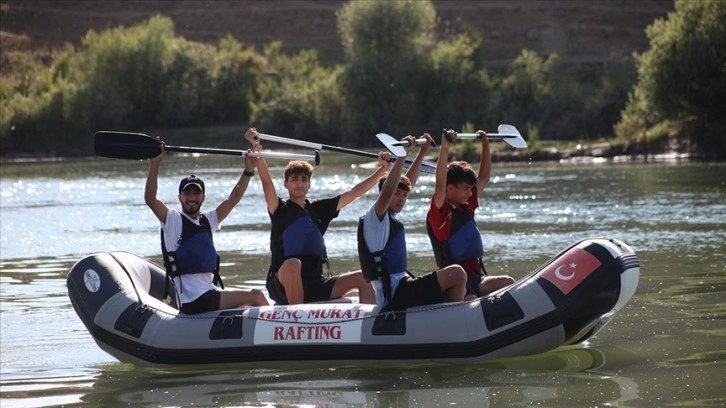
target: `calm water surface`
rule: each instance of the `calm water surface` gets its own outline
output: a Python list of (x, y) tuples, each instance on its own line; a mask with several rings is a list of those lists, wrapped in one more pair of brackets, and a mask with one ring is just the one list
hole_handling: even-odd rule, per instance
[[(469, 365), (398, 365), (382, 366), (300, 365), (259, 368), (252, 366), (196, 367), (192, 369), (142, 369), (120, 363), (99, 349), (72, 309), (65, 286), (66, 272), (78, 258), (95, 251), (124, 250), (159, 261), (158, 223), (142, 201), (148, 162), (104, 159), (46, 163), (3, 163), (0, 185), (0, 332), (1, 336), (0, 401), (1, 407), (82, 406), (315, 406), (335, 407), (538, 406), (726, 406), (726, 166), (722, 164), (652, 164), (614, 163), (494, 165), (493, 181), (485, 192), (477, 217), (483, 235), (489, 273), (507, 273), (518, 279), (569, 245), (587, 237), (610, 235), (631, 245), (641, 259), (641, 282), (632, 302), (593, 340), (584, 345), (533, 356)], [(222, 255), (225, 284), (261, 287), (268, 264), (269, 223), (258, 178), (254, 179), (245, 197), (214, 238)], [(226, 196), (239, 175), (241, 160), (215, 157), (170, 157), (163, 163), (158, 197), (176, 207), (176, 189), (181, 175), (193, 172), (206, 179), (208, 210)], [(434, 177), (422, 176), (401, 218), (406, 225), (412, 270), (421, 273), (434, 269), (424, 222)], [(355, 234), (357, 219), (371, 205), (376, 195), (371, 193), (344, 209), (325, 235), (334, 271), (357, 269)], [(335, 195), (372, 172), (351, 163), (326, 164), (325, 158), (314, 176), (311, 199)], [(282, 168), (271, 162), (278, 183)]]

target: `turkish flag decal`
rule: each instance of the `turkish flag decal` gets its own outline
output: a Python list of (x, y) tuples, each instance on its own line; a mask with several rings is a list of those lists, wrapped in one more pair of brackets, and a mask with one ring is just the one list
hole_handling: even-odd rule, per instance
[(578, 247), (573, 247), (539, 273), (538, 275), (554, 284), (562, 293), (566, 295), (577, 286), (588, 276), (602, 264), (595, 256)]

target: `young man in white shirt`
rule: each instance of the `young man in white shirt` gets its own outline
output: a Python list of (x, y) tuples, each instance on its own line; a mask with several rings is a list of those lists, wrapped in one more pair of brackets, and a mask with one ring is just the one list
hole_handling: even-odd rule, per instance
[(160, 154), (151, 160), (145, 188), (145, 202), (160, 221), (162, 230), (162, 248), (165, 266), (169, 275), (174, 281), (181, 312), (187, 314), (195, 314), (215, 310), (233, 308), (249, 305), (254, 306), (267, 305), (268, 301), (262, 291), (255, 289), (223, 289), (219, 275), (219, 258), (213, 244), (212, 233), (220, 229), (222, 222), (239, 202), (244, 195), (257, 163), (257, 158), (245, 154), (245, 164), (243, 172), (228, 197), (213, 210), (205, 213), (201, 212), (201, 206), (205, 199), (205, 185), (201, 178), (191, 174), (180, 181), (178, 199), (181, 205), (181, 212), (170, 208), (157, 198), (157, 190), (159, 167), (166, 154), (163, 145)]
[[(389, 174), (379, 183), (380, 193), (375, 203), (359, 222), (358, 237), (359, 256), (364, 277), (372, 283), (376, 296), (377, 305), (390, 310), (403, 310), (409, 307), (451, 301), (461, 301), (465, 293), (466, 275), (463, 269), (457, 265), (448, 266), (417, 278), (410, 277), (407, 271), (407, 254), (403, 224), (394, 217), (402, 211), (409, 193), (415, 187), (423, 157), (433, 141), (427, 133), (428, 143), (423, 145), (406, 176), (402, 176), (402, 168), (405, 161), (405, 157), (399, 157), (391, 168)], [(415, 139), (410, 135), (402, 140), (409, 142), (409, 146), (415, 145)]]

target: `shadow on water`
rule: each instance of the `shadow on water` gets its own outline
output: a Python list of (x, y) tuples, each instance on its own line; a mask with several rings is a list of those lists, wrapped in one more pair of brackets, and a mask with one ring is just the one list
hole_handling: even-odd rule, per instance
[[(626, 405), (639, 399), (638, 387), (634, 380), (616, 374), (622, 367), (638, 362), (637, 356), (619, 348), (569, 348), (534, 356), (514, 358), (485, 363), (460, 365), (389, 365), (372, 367), (295, 365), (282, 367), (259, 368), (219, 366), (161, 369), (142, 369), (123, 364), (114, 364), (103, 367), (94, 379), (86, 377), (65, 380), (56, 384), (49, 380), (47, 388), (56, 387), (57, 402), (46, 405), (139, 406), (303, 406), (346, 407), (354, 406), (407, 407), (445, 406), (454, 403), (466, 406), (526, 406), (543, 404), (552, 406), (601, 404)], [(2, 392), (4, 401), (11, 404), (15, 398), (30, 398), (39, 403), (48, 388), (23, 389), (23, 381), (13, 382), (4, 382), (3, 389), (13, 388), (19, 391)], [(591, 394), (597, 389), (597, 398)]]

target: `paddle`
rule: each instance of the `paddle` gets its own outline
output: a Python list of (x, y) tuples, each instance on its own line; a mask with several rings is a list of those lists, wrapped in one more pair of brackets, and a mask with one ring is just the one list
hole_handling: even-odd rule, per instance
[[(487, 133), (487, 138), (491, 140), (501, 140), (512, 147), (522, 149), (528, 147), (526, 142), (518, 131), (513, 125), (501, 124), (498, 127), (498, 133)], [(457, 139), (476, 139), (479, 135), (475, 133), (457, 133)], [(444, 128), (443, 132), (443, 136), (450, 140), (448, 135), (448, 131)]]
[[(378, 133), (376, 136), (393, 155), (399, 157), (405, 157), (407, 153), (404, 148), (405, 147), (410, 145), (410, 143), (406, 141), (400, 141), (385, 133)], [(427, 143), (428, 139), (424, 138), (420, 138), (415, 140), (415, 144), (418, 146)], [(432, 146), (436, 146), (435, 142), (432, 142)]]
[[(108, 131), (100, 131), (95, 134), (95, 154), (102, 157), (126, 159), (144, 159), (156, 157), (160, 154), (162, 143), (157, 139), (147, 135), (139, 133)], [(313, 155), (278, 152), (255, 152), (249, 153), (244, 150), (164, 145), (166, 152), (202, 153), (207, 154), (228, 155), (243, 156), (248, 154), (253, 157), (261, 157), (275, 159), (298, 160), (314, 161), (317, 166), (320, 162), (320, 157), (317, 152)]]
[[(378, 154), (370, 152), (335, 146), (310, 142), (261, 133), (257, 133), (258, 139), (279, 143), (291, 145), (317, 150), (326, 150), (340, 153), (344, 153), (362, 157), (377, 158)], [(424, 161), (421, 166), (421, 171), (431, 174), (435, 174), (436, 170), (436, 164), (429, 161)], [(414, 160), (407, 158), (405, 165), (406, 167), (410, 167)], [(395, 162), (395, 159), (390, 160)]]

